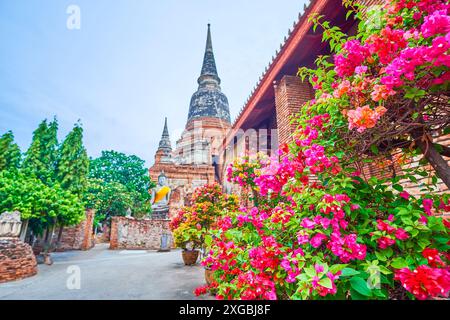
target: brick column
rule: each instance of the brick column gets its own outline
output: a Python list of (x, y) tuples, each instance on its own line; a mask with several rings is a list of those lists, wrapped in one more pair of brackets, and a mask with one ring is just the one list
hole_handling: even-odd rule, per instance
[(296, 76), (285, 76), (274, 86), (275, 92), (276, 117), (278, 132), (279, 145), (290, 141), (292, 134), (295, 130), (295, 126), (290, 124), (292, 115), (298, 113), (303, 104), (314, 98), (314, 92), (311, 86), (307, 81), (302, 82), (300, 78)]
[(111, 218), (110, 237), (110, 248), (108, 248), (113, 250), (118, 248), (118, 229), (117, 231), (118, 225), (118, 221), (119, 217), (113, 217)]
[(91, 249), (94, 245), (93, 232), (92, 232), (95, 213), (96, 212), (92, 209), (87, 209), (86, 212), (86, 216), (85, 227), (83, 233), (83, 241), (81, 246), (81, 250), (87, 250)]

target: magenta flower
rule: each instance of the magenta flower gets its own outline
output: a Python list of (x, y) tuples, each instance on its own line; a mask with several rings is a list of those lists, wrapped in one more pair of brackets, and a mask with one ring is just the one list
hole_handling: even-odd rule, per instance
[(402, 191), (400, 194), (399, 192), (399, 196), (407, 200), (409, 199), (410, 195), (407, 191)]
[(433, 201), (432, 199), (423, 199), (422, 203), (424, 211), (428, 216), (430, 216), (432, 215)]
[(398, 228), (395, 232), (395, 237), (400, 240), (405, 240), (409, 238), (409, 234), (403, 229), (402, 228)]
[(445, 34), (450, 31), (450, 16), (447, 15), (447, 10), (437, 10), (430, 15), (425, 17), (424, 22), (421, 27), (421, 31), (424, 37), (427, 38), (433, 36), (437, 34)]
[(308, 229), (313, 229), (316, 224), (316, 223), (308, 218), (304, 218), (301, 223), (301, 226)]
[(311, 246), (315, 248), (317, 248), (321, 246), (324, 240), (328, 239), (329, 238), (325, 235), (321, 233), (318, 233), (312, 237), (310, 241)]

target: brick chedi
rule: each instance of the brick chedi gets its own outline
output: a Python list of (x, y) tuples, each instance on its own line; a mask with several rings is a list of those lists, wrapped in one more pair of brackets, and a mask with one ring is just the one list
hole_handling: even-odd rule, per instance
[(21, 227), (20, 212), (14, 212), (12, 213), (6, 212), (0, 215), (0, 283), (9, 281), (16, 280), (35, 275), (37, 272), (37, 264), (36, 259), (30, 246), (19, 239), (19, 235)]
[(228, 98), (222, 93), (220, 85), (221, 81), (218, 75), (212, 44), (211, 30), (208, 24), (206, 45), (201, 72), (198, 81), (198, 88), (191, 98), (186, 125), (181, 137), (177, 140), (175, 150), (172, 150), (168, 128), (168, 123), (166, 118), (163, 132), (155, 158), (155, 163), (149, 170), (150, 176), (153, 181), (157, 181), (158, 177), (162, 173), (167, 177), (168, 184), (172, 191), (169, 201), (169, 217), (181, 207), (188, 204), (193, 190), (197, 187), (213, 183), (219, 179), (219, 171), (217, 162), (222, 142), (231, 125)]

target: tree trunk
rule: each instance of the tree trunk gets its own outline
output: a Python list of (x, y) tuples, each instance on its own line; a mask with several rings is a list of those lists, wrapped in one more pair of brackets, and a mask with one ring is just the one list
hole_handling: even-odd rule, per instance
[(57, 241), (57, 246), (59, 245), (61, 240), (64, 227), (62, 224), (59, 229)]
[(420, 148), (425, 157), (428, 161), (435, 171), (437, 176), (444, 182), (446, 186), (450, 189), (450, 168), (447, 162), (435, 148), (433, 143), (427, 135), (420, 131), (412, 132), (412, 136), (416, 145)]

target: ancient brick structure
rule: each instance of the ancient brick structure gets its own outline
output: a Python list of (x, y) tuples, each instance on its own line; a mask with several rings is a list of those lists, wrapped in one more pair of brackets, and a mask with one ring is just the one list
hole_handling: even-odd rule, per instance
[(110, 249), (127, 249), (132, 250), (136, 249), (153, 250), (160, 250), (162, 234), (170, 234), (169, 224), (169, 220), (165, 219), (144, 219), (140, 220), (130, 217), (113, 217), (111, 221)]
[(299, 77), (286, 75), (279, 82), (274, 85), (275, 91), (275, 104), (278, 133), (278, 140), (280, 144), (289, 142), (295, 129), (294, 125), (290, 123), (291, 116), (299, 112), (303, 104), (314, 98), (314, 92), (308, 81), (302, 82)]
[(37, 262), (30, 246), (22, 241), (18, 238), (20, 231), (21, 221), (19, 212), (9, 213), (6, 212), (0, 215), (0, 283), (8, 281), (16, 280), (35, 275), (37, 272)]
[(175, 150), (172, 150), (166, 119), (161, 140), (155, 156), (155, 163), (149, 170), (150, 177), (155, 182), (162, 173), (167, 177), (168, 186), (172, 189), (169, 201), (169, 216), (188, 203), (191, 195), (195, 188), (212, 183), (219, 179), (220, 172), (219, 167), (219, 151), (222, 147), (223, 140), (230, 127), (230, 115), (227, 97), (221, 92), (220, 84), (221, 80), (218, 75), (212, 45), (210, 26), (208, 26), (206, 46), (201, 73), (198, 79), (198, 88), (191, 98), (187, 122), (181, 137), (177, 140)]
[(35, 257), (30, 246), (16, 238), (0, 238), (0, 283), (8, 281), (17, 280), (37, 274), (37, 265)]
[[(58, 233), (53, 233), (53, 242), (56, 246), (55, 251), (82, 250), (89, 250), (95, 245), (95, 241), (93, 233), (93, 225), (95, 213), (94, 209), (87, 209), (85, 219), (75, 226), (65, 227), (62, 230), (60, 239), (58, 242)], [(36, 244), (42, 243), (42, 238)]]

